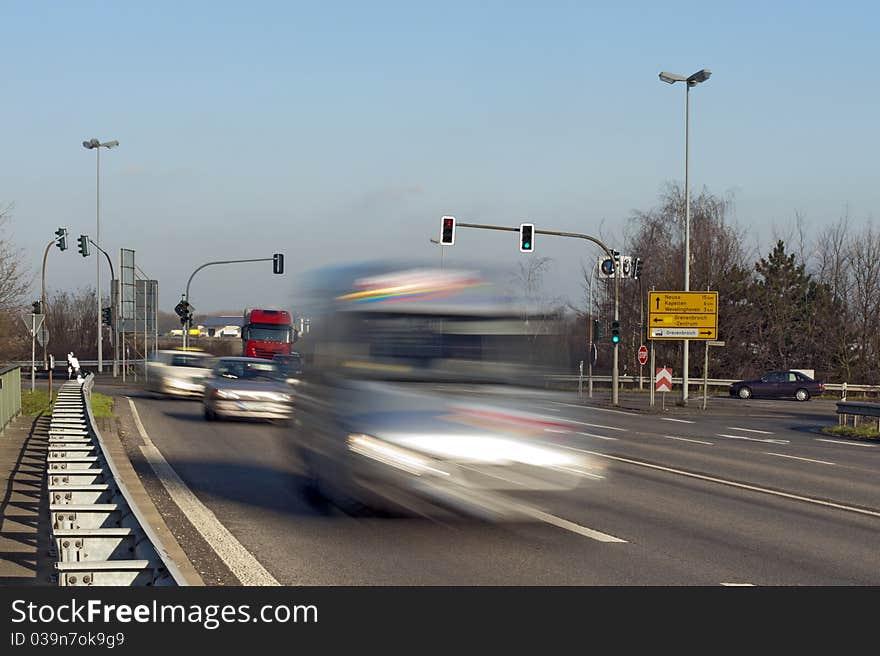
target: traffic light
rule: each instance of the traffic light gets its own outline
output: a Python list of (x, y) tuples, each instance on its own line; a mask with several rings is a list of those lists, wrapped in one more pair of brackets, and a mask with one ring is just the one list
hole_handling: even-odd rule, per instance
[(441, 231), (441, 239), (440, 241), (441, 245), (454, 245), (456, 218), (451, 216), (442, 216)]
[(620, 327), (619, 321), (615, 320), (612, 323), (612, 333), (611, 337), (612, 343), (616, 345), (620, 342), (620, 334), (619, 325)]
[(601, 340), (603, 336), (602, 333), (602, 329), (601, 322), (597, 319), (593, 319), (593, 340), (596, 341)]
[(524, 223), (520, 225), (520, 252), (534, 252), (534, 224), (528, 223)]
[(78, 239), (78, 250), (80, 254), (84, 257), (88, 257), (90, 253), (89, 246), (89, 237), (86, 235), (81, 235)]
[(641, 274), (642, 262), (641, 258), (635, 257), (633, 265), (632, 278), (638, 280)]
[(102, 309), (102, 323), (107, 326), (112, 326), (112, 307), (106, 307)]
[(273, 255), (273, 274), (283, 274), (284, 270), (284, 255), (281, 253), (277, 253)]
[(41, 315), (42, 313), (42, 302), (38, 300), (32, 303), (33, 309), (32, 308), (32, 313), (36, 315)]
[(62, 251), (67, 250), (67, 237), (68, 233), (67, 228), (61, 227), (55, 231), (57, 237), (56, 246)]

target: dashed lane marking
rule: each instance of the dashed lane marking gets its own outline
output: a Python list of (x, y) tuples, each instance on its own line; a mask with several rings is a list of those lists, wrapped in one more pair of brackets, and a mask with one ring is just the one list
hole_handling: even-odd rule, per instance
[(813, 459), (795, 456), (770, 452), (764, 452), (765, 454), (780, 457), (794, 459), (809, 462), (828, 465), (835, 465), (835, 463), (827, 461)]

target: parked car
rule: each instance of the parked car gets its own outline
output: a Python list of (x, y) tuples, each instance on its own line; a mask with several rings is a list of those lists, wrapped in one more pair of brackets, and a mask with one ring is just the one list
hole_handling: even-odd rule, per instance
[(798, 371), (772, 371), (756, 379), (736, 382), (731, 385), (729, 391), (730, 395), (745, 399), (754, 397), (771, 398), (794, 398), (800, 401), (807, 401), (814, 395), (821, 394), (824, 390), (824, 384), (813, 379)]
[(218, 359), (210, 377), (206, 380), (203, 400), (205, 420), (212, 421), (217, 419), (235, 417), (273, 420), (284, 422), (291, 418), (293, 407), (290, 390), (278, 365), (270, 360), (259, 358), (235, 357), (223, 357)]
[(146, 391), (161, 394), (180, 397), (191, 397), (200, 398), (204, 390), (203, 380), (209, 375), (212, 356), (203, 352), (186, 350), (164, 350), (158, 352), (153, 360), (147, 363), (147, 374), (145, 384)]

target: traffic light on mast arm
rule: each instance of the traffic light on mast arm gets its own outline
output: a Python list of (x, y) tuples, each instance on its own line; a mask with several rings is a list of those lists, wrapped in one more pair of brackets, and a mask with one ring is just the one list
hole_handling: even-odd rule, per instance
[(534, 252), (534, 224), (528, 223), (524, 223), (520, 225), (520, 252)]
[(441, 222), (441, 237), (440, 241), (441, 245), (454, 245), (456, 220), (455, 217), (449, 216), (443, 216)]
[(89, 244), (89, 239), (88, 235), (80, 235), (78, 239), (78, 250), (80, 254), (84, 257), (88, 257), (90, 253)]
[(612, 343), (616, 345), (620, 342), (620, 325), (619, 321), (615, 320), (612, 323), (612, 333), (611, 337)]
[(59, 229), (55, 231), (56, 236), (56, 244), (59, 250), (63, 251), (67, 249), (67, 239), (68, 233), (67, 228), (63, 227), (59, 227)]
[(273, 255), (273, 274), (283, 274), (284, 270), (284, 255), (281, 253), (277, 253)]

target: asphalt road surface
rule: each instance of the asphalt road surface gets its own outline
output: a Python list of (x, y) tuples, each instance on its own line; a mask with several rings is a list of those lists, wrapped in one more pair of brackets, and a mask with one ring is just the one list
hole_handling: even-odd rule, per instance
[(827, 585), (880, 584), (880, 444), (837, 440), (814, 430), (835, 421), (832, 402), (808, 402), (719, 400), (708, 414), (643, 415), (584, 405), (571, 396), (546, 394), (530, 400), (530, 410), (545, 416), (576, 421), (584, 429), (565, 443), (605, 463), (604, 477), (561, 495), (523, 499), (544, 511), (533, 523), (497, 524), (451, 517), (442, 519), (349, 516), (305, 496), (301, 468), (286, 428), (249, 422), (204, 422), (199, 402), (146, 398), (135, 390), (115, 389), (118, 412), (130, 452), (136, 457), (145, 443), (127, 398), (131, 398), (145, 435), (200, 503), (209, 515), (172, 504), (150, 467), (137, 466), (149, 490), (154, 494), (185, 549), (211, 582), (233, 584), (243, 580), (288, 585), (471, 585)]

